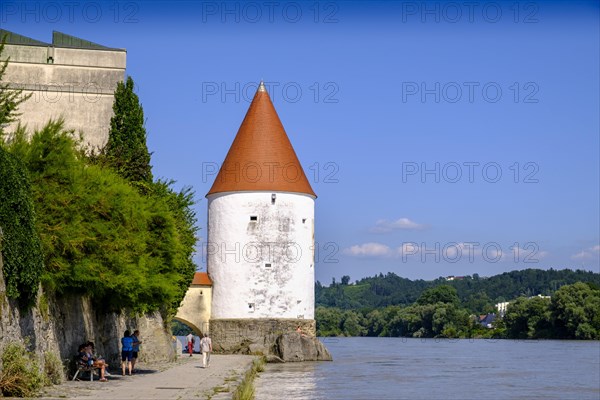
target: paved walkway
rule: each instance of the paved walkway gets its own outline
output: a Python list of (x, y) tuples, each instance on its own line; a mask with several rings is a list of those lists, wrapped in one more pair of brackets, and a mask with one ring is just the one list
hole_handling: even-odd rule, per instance
[(250, 368), (254, 356), (232, 355), (212, 355), (210, 367), (203, 370), (200, 355), (188, 356), (180, 356), (176, 363), (156, 365), (151, 368), (143, 364), (139, 364), (140, 372), (131, 376), (115, 375), (108, 377), (109, 382), (90, 381), (84, 380), (67, 383), (47, 389), (43, 399), (109, 400), (158, 399), (181, 400), (192, 399), (196, 400), (203, 399), (219, 400), (224, 399), (231, 399), (232, 393), (238, 385), (246, 370)]

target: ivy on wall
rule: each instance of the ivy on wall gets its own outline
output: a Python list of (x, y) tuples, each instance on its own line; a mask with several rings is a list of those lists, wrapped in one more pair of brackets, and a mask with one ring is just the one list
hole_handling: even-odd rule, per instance
[(43, 260), (40, 241), (36, 230), (34, 209), (29, 180), (24, 167), (20, 161), (6, 151), (0, 145), (0, 247), (3, 258), (3, 268), (6, 284), (6, 294), (9, 298), (18, 299), (22, 306), (32, 305), (35, 301), (43, 268)]

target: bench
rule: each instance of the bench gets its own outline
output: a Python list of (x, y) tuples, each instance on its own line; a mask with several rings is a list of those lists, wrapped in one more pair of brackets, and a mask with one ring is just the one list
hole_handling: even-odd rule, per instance
[(76, 361), (76, 367), (77, 369), (72, 379), (72, 382), (76, 380), (78, 375), (82, 372), (89, 372), (90, 376), (90, 381), (93, 381), (94, 371), (95, 370), (100, 370), (100, 368), (99, 367), (91, 366), (86, 363), (80, 362), (81, 361)]

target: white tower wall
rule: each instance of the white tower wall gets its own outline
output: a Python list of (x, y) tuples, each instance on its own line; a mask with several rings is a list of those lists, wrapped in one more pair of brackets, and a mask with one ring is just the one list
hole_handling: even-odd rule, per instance
[(284, 192), (228, 192), (208, 195), (208, 228), (207, 261), (208, 270), (213, 282), (212, 319), (293, 318), (314, 319), (314, 198), (307, 194)]

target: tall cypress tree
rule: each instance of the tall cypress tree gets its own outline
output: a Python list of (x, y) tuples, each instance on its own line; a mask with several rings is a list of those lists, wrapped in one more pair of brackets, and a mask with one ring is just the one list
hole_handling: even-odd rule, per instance
[(153, 179), (150, 162), (151, 155), (148, 150), (146, 142), (147, 136), (144, 124), (144, 113), (138, 97), (134, 92), (134, 83), (132, 78), (128, 77), (126, 82), (119, 82), (116, 89), (113, 107), (114, 115), (111, 120), (111, 126), (105, 151), (109, 164), (115, 168), (119, 174), (134, 184), (141, 184), (142, 188), (146, 184), (152, 183)]

